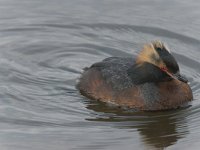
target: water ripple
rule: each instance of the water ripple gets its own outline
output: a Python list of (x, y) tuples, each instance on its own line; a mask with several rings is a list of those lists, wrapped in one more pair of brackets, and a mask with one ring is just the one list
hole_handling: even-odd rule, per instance
[[(82, 144), (81, 148), (95, 149), (117, 143), (129, 145), (132, 143), (131, 147), (140, 143), (139, 146), (146, 145), (156, 148), (165, 148), (176, 144), (180, 141), (192, 142), (194, 136), (199, 137), (200, 131), (199, 125), (200, 123), (199, 115), (200, 111), (199, 95), (200, 83), (200, 62), (197, 58), (199, 45), (200, 41), (195, 38), (187, 36), (181, 33), (177, 33), (166, 29), (148, 26), (141, 26), (125, 24), (101, 23), (89, 24), (80, 23), (64, 24), (60, 24), (44, 22), (45, 23), (29, 23), (20, 27), (2, 28), (3, 40), (0, 44), (2, 47), (0, 54), (0, 79), (1, 83), (0, 88), (0, 118), (2, 130), (0, 132), (13, 139), (13, 134), (24, 134), (29, 137), (34, 133), (37, 138), (41, 138), (41, 133), (45, 135), (48, 130), (48, 139), (50, 135), (54, 141), (58, 139), (62, 134), (64, 142), (68, 141)], [(133, 110), (122, 109), (99, 102), (89, 100), (85, 97), (81, 96), (75, 87), (76, 81), (80, 76), (83, 68), (88, 66), (107, 57), (114, 56), (129, 56), (136, 55), (141, 47), (141, 44), (147, 40), (135, 35), (143, 34), (148, 37), (165, 38), (176, 48), (173, 52), (181, 67), (181, 72), (188, 77), (194, 96), (194, 100), (189, 107), (180, 109), (160, 112), (140, 112)], [(132, 142), (133, 139), (138, 142)], [(89, 143), (85, 141), (85, 137)], [(187, 49), (193, 52), (186, 51)], [(24, 140), (28, 138), (21, 138)]]
[(166, 37), (175, 39), (179, 39), (181, 41), (185, 43), (194, 45), (194, 44), (199, 46), (200, 42), (200, 41), (194, 38), (190, 37), (177, 33), (173, 32), (169, 30), (164, 29), (156, 27), (144, 26), (131, 25), (121, 24), (111, 24), (99, 23), (97, 24), (79, 24), (77, 25), (84, 26), (90, 28), (102, 30), (104, 29), (115, 30), (121, 30), (123, 31), (124, 29), (129, 31), (132, 30), (138, 32), (146, 33), (148, 34), (152, 34), (158, 36)]

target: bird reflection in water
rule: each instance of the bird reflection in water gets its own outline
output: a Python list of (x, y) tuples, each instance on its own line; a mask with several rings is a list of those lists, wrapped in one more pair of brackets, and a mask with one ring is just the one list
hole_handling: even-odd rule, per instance
[(183, 138), (189, 133), (186, 120), (185, 119), (184, 112), (187, 111), (186, 107), (181, 109), (177, 110), (150, 112), (139, 112), (135, 110), (128, 110), (115, 107), (108, 106), (107, 104), (100, 102), (95, 101), (91, 101), (87, 103), (87, 108), (96, 112), (99, 112), (97, 116), (94, 117), (96, 118), (90, 118), (86, 120), (93, 121), (99, 121), (103, 122), (110, 123), (110, 125), (121, 129), (121, 128), (136, 129), (139, 133), (141, 135), (142, 141), (148, 148), (153, 149), (163, 149), (170, 146), (171, 145), (175, 144), (179, 139)]

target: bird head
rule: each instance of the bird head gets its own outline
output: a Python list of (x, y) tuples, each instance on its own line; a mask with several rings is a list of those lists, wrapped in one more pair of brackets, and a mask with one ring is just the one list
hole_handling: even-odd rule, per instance
[(179, 67), (177, 62), (166, 45), (160, 41), (154, 41), (150, 43), (145, 45), (144, 46), (144, 47), (137, 57), (136, 60), (136, 64), (140, 66), (141, 65), (145, 63), (148, 63), (153, 65), (153, 66), (158, 68), (162, 72), (166, 74), (167, 74), (167, 76), (173, 79), (177, 79), (183, 82), (187, 83), (188, 81), (185, 77), (181, 76), (180, 73)]

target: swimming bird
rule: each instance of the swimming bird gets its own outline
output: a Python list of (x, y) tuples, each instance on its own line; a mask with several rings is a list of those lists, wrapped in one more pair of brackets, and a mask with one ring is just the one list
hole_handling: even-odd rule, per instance
[(116, 105), (122, 107), (130, 108), (147, 111), (161, 110), (174, 109), (186, 104), (193, 99), (192, 90), (188, 84), (188, 80), (180, 74), (179, 66), (168, 47), (164, 43), (160, 41), (153, 41), (153, 42), (145, 44), (143, 48), (136, 57), (113, 57), (107, 58), (100, 62), (98, 62), (85, 69), (80, 78), (77, 87), (81, 94), (89, 98)]

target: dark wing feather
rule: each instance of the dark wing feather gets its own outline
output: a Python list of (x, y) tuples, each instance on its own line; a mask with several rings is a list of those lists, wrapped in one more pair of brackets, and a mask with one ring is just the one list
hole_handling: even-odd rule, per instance
[(90, 67), (93, 68), (98, 69), (101, 73), (106, 82), (112, 85), (113, 88), (118, 89), (124, 89), (132, 86), (133, 85), (130, 76), (128, 76), (127, 71), (135, 62), (134, 58), (127, 58), (115, 57), (112, 57), (104, 59), (102, 62), (95, 63)]

